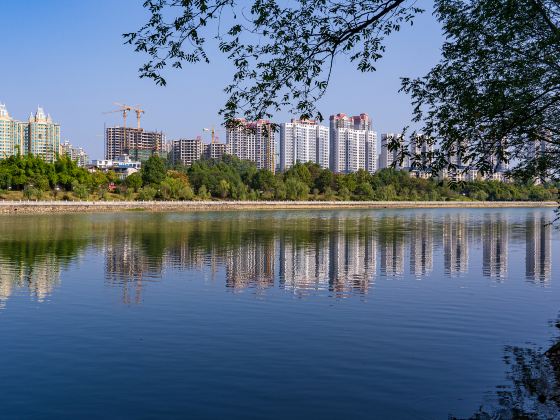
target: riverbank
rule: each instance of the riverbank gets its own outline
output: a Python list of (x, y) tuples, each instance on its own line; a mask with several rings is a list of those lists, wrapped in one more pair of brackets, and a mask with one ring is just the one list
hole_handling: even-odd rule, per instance
[(103, 212), (138, 211), (163, 212), (213, 211), (236, 210), (269, 210), (292, 209), (381, 209), (432, 208), (522, 208), (557, 207), (558, 203), (553, 201), (541, 202), (532, 202), (526, 201), (510, 202), (469, 201), (329, 201), (0, 201), (0, 214), (31, 214), (54, 213)]

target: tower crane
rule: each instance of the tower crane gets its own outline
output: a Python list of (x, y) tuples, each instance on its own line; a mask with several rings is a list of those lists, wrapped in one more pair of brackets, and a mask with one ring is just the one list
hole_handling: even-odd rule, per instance
[(123, 121), (123, 133), (122, 152), (128, 149), (127, 127), (126, 123), (127, 121), (127, 117), (128, 113), (133, 111), (136, 113), (137, 121), (137, 128), (140, 129), (140, 123), (141, 115), (146, 112), (138, 105), (132, 106), (115, 102), (114, 105), (120, 107), (116, 110), (109, 111), (103, 113), (106, 114), (118, 112), (122, 113)]
[(207, 132), (210, 131), (211, 133), (211, 144), (214, 144), (215, 142), (215, 129), (213, 125), (211, 128), (203, 128), (203, 131)]
[(133, 107), (130, 107), (135, 111), (137, 119), (137, 128), (140, 129), (140, 122), (141, 114), (145, 113), (145, 110), (141, 109), (139, 105), (137, 105)]

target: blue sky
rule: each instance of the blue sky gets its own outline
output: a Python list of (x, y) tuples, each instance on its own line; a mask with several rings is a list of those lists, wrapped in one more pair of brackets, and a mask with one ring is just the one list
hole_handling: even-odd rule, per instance
[[(219, 54), (215, 54), (211, 64), (201, 64), (167, 72), (168, 86), (159, 88), (151, 80), (139, 79), (137, 71), (145, 58), (123, 44), (122, 33), (134, 31), (145, 22), (147, 15), (142, 6), (143, 0), (98, 0), (94, 1), (52, 0), (15, 1), (1, 0), (3, 17), (0, 32), (4, 61), (0, 67), (0, 102), (5, 103), (12, 117), (23, 120), (40, 104), (60, 124), (62, 139), (86, 148), (92, 158), (101, 158), (103, 153), (103, 126), (121, 124), (119, 114), (102, 114), (115, 108), (113, 102), (142, 105), (146, 112), (141, 121), (144, 128), (164, 131), (168, 139), (201, 135), (203, 127), (221, 124), (217, 113), (226, 98), (222, 90), (231, 78), (231, 67)], [(404, 28), (387, 40), (388, 54), (377, 64), (378, 72), (362, 74), (342, 58), (337, 61), (329, 91), (318, 105), (324, 116), (340, 112), (350, 114), (369, 113), (378, 133), (399, 130), (409, 122), (411, 109), (408, 96), (398, 92), (401, 76), (420, 76), (439, 60), (442, 39), (440, 27), (429, 10), (416, 19), (414, 26)], [(275, 122), (287, 121), (292, 116), (285, 112), (274, 117)], [(420, 1), (421, 7), (428, 7), (432, 2)], [(225, 141), (223, 132), (217, 134)]]

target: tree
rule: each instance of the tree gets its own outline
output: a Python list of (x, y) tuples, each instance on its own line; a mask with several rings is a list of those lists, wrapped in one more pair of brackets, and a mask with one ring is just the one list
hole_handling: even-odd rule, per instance
[(88, 189), (86, 185), (80, 183), (80, 182), (76, 180), (72, 182), (72, 189), (78, 198), (82, 200), (87, 199), (89, 195), (89, 193)]
[(419, 123), (427, 142), (441, 146), (434, 154), (434, 169), (454, 166), (449, 163), (449, 154), (460, 154), (464, 162), (484, 172), (492, 171), (496, 163), (509, 161), (515, 165), (515, 173), (528, 178), (535, 176), (559, 176), (560, 166), (560, 1), (553, 0), (436, 0), (436, 15), (443, 26), (445, 38), (442, 60), (426, 76), (416, 79), (403, 78), (403, 90), (411, 95), (414, 107), (414, 120)]
[(233, 63), (235, 70), (231, 83), (224, 90), (229, 96), (221, 112), (228, 122), (241, 113), (252, 120), (270, 116), (273, 112), (290, 105), (292, 111), (305, 118), (315, 115), (321, 120), (321, 114), (315, 110), (315, 103), (327, 89), (335, 58), (345, 54), (362, 72), (375, 71), (374, 65), (384, 51), (383, 39), (420, 12), (413, 0), (363, 0), (358, 3), (353, 0), (297, 0), (291, 3), (274, 0), (253, 0), (251, 7), (246, 10), (234, 0), (204, 0), (200, 1), (153, 0), (143, 3), (150, 15), (148, 22), (137, 31), (124, 34), (125, 40), (137, 51), (148, 55), (148, 60), (140, 69), (140, 77), (152, 78), (159, 85), (166, 85), (163, 70), (168, 64), (175, 68), (181, 68), (184, 63), (210, 62), (206, 48), (206, 36), (215, 37), (219, 44), (219, 50)]
[(227, 198), (228, 195), (230, 190), (230, 186), (228, 182), (224, 179), (221, 179), (218, 184), (218, 192), (221, 198)]
[(142, 177), (141, 173), (137, 172), (136, 172), (126, 177), (125, 182), (126, 186), (132, 189), (136, 192), (142, 187)]
[(161, 187), (161, 197), (165, 200), (191, 200), (194, 196), (192, 189), (188, 183), (186, 177), (169, 176), (164, 179), (160, 185)]
[(166, 175), (166, 169), (164, 160), (157, 156), (151, 156), (142, 166), (141, 172), (142, 180), (145, 185), (153, 184), (157, 184), (161, 183), (164, 179)]
[(290, 200), (307, 200), (309, 192), (309, 188), (307, 184), (300, 180), (296, 178), (292, 177), (285, 180), (286, 197)]
[(263, 192), (273, 191), (276, 181), (274, 175), (271, 171), (267, 170), (259, 170), (255, 176), (253, 177), (252, 186), (254, 189)]

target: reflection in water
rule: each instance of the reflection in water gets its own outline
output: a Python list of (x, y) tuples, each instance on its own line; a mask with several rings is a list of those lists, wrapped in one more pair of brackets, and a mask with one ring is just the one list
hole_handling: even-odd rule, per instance
[(508, 222), (502, 214), (491, 214), (482, 226), (483, 260), (482, 265), (483, 275), (501, 280), (506, 277), (508, 269), (508, 233), (509, 229)]
[(411, 233), (410, 242), (410, 270), (411, 274), (417, 277), (425, 276), (433, 270), (434, 227), (432, 215), (420, 215), (415, 218), (413, 222), (416, 227)]
[(446, 274), (453, 276), (462, 273), (466, 273), (468, 269), (469, 251), (467, 229), (467, 220), (465, 214), (457, 214), (455, 215), (448, 215), (444, 218), (443, 225), (443, 243), (444, 265)]
[[(507, 370), (506, 383), (497, 387), (496, 395), (489, 398), (468, 420), (519, 419), (558, 419), (560, 407), (560, 341), (546, 351), (532, 347), (525, 347), (507, 346), (504, 351), (504, 360)], [(459, 420), (459, 418), (451, 416), (450, 420)]]
[[(307, 216), (290, 212), (253, 217), (238, 213), (219, 215), (107, 215), (103, 217), (91, 215), (16, 219), (4, 218), (0, 220), (0, 306), (18, 289), (26, 289), (39, 301), (45, 299), (60, 281), (60, 269), (91, 248), (101, 253), (104, 259), (104, 271), (107, 285), (121, 289), (123, 303), (138, 303), (142, 302), (142, 290), (148, 282), (161, 281), (165, 270), (197, 270), (207, 272), (213, 279), (219, 270), (225, 271), (225, 286), (233, 291), (249, 288), (260, 290), (276, 286), (297, 294), (326, 291), (335, 296), (369, 293), (377, 276), (393, 278), (405, 276), (405, 261), (409, 261), (408, 271), (413, 276), (419, 279), (434, 272), (434, 253), (443, 255), (443, 272), (452, 278), (469, 270), (469, 246), (482, 243), (482, 274), (501, 281), (508, 275), (508, 255), (510, 244), (525, 240), (526, 280), (545, 285), (551, 280), (551, 239), (550, 212), (530, 210), (521, 224), (508, 219), (507, 215), (499, 211), (487, 214), (476, 224), (466, 212), (414, 212), (408, 218), (399, 213), (343, 212), (318, 212)], [(512, 234), (513, 229), (524, 230), (521, 236)]]
[(61, 218), (54, 218), (47, 223), (29, 223), (34, 219), (28, 218), (19, 218), (17, 223), (13, 223), (14, 219), (7, 217), (0, 220), (0, 309), (4, 307), (8, 298), (18, 290), (25, 290), (39, 302), (43, 302), (60, 282), (61, 269), (65, 267), (73, 260), (82, 255), (89, 242), (79, 234), (83, 224), (79, 220), (72, 228)]
[(526, 236), (526, 278), (531, 281), (535, 282), (546, 283), (550, 280), (551, 272), (551, 226), (543, 214), (539, 215), (531, 214), (527, 219), (525, 228)]

